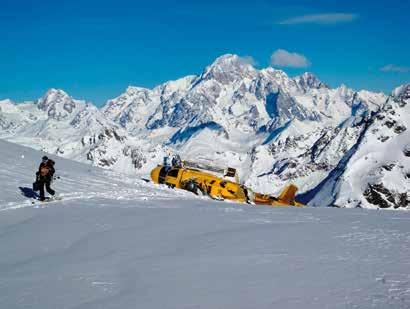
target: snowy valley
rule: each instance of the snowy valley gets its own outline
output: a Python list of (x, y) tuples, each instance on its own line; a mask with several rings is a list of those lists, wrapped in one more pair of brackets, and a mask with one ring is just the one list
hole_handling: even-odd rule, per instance
[(299, 188), (299, 199), (313, 206), (328, 206), (378, 208), (408, 208), (410, 204), (410, 133), (408, 129), (410, 122), (410, 84), (398, 87), (388, 96), (363, 90), (355, 91), (343, 85), (333, 90), (310, 72), (293, 78), (271, 67), (259, 70), (237, 55), (228, 54), (218, 58), (198, 76), (189, 76), (149, 89), (129, 86), (124, 94), (108, 101), (100, 110), (90, 103), (74, 99), (62, 90), (51, 89), (38, 101), (16, 104), (8, 100), (0, 101), (0, 138), (70, 159), (133, 175), (145, 175), (167, 155), (180, 154), (184, 159), (237, 168), (243, 183), (257, 191), (276, 194), (288, 183), (295, 183)]

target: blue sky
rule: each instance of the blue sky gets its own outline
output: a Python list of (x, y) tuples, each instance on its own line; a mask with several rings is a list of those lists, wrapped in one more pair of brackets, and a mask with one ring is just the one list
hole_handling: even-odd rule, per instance
[(39, 98), (49, 88), (62, 88), (75, 98), (86, 99), (100, 106), (108, 99), (119, 95), (128, 85), (152, 87), (165, 81), (191, 74), (198, 74), (217, 57), (228, 52), (253, 57), (257, 67), (273, 66), (284, 70), (292, 76), (307, 71), (313, 72), (324, 82), (334, 86), (344, 83), (355, 89), (367, 89), (388, 92), (394, 87), (410, 81), (410, 18), (410, 1), (351, 1), (318, 0), (314, 1), (264, 1), (260, 0), (246, 1), (168, 1), (162, 0), (140, 1), (123, 0), (109, 1), (46, 0), (38, 1), (0, 0), (0, 99), (9, 98), (18, 101)]

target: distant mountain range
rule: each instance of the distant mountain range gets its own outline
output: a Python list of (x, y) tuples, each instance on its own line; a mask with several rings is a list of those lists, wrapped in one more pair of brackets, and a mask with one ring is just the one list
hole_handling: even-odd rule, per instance
[(309, 72), (293, 78), (281, 71), (270, 68), (258, 70), (238, 56), (228, 54), (218, 58), (198, 76), (188, 76), (175, 81), (169, 81), (152, 89), (128, 87), (125, 93), (109, 101), (100, 110), (90, 103), (74, 99), (62, 90), (51, 89), (41, 98), (36, 101), (17, 104), (9, 100), (0, 101), (0, 137), (21, 144), (72, 159), (133, 174), (145, 174), (165, 156), (177, 153), (183, 158), (238, 168), (243, 183), (258, 191), (275, 194), (287, 183), (292, 182), (299, 186), (300, 199), (314, 206), (371, 207), (410, 207), (410, 134), (408, 128), (410, 124), (410, 84), (399, 86), (388, 96), (363, 90), (357, 92), (344, 86), (332, 89)]

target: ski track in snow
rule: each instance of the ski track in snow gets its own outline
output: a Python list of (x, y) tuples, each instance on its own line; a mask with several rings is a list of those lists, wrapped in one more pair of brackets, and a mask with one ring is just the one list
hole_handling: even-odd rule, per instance
[(20, 195), (19, 187), (30, 187), (42, 153), (0, 140), (0, 183), (2, 188), (0, 199), (0, 308), (79, 308), (330, 308), (410, 308), (410, 213), (406, 211), (383, 211), (356, 209), (302, 208), (274, 208), (217, 202), (185, 192), (151, 184), (130, 176), (95, 168), (56, 157), (57, 174), (61, 177), (53, 185), (63, 200), (44, 204), (35, 210), (25, 196)]

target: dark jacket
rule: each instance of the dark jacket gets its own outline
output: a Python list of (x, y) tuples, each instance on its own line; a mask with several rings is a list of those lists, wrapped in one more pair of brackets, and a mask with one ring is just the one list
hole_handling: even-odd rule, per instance
[[(54, 166), (55, 162), (54, 161), (49, 159), (49, 160), (40, 164), (39, 169), (37, 173), (38, 181), (46, 182), (50, 182), (55, 172)], [(45, 175), (44, 172), (47, 171), (47, 172)]]

